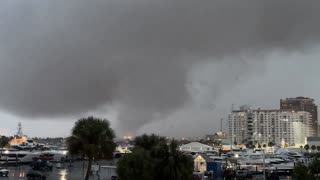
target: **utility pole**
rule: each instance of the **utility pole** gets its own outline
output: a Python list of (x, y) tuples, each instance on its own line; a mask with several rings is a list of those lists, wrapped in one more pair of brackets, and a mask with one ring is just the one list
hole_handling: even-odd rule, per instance
[(267, 179), (266, 178), (265, 167), (265, 149), (263, 149), (263, 180)]
[[(234, 129), (233, 127), (234, 125), (234, 117), (232, 117), (231, 123), (231, 127), (232, 131), (231, 129), (230, 142), (231, 140), (230, 145), (230, 149), (231, 153), (233, 153), (233, 149), (234, 139), (233, 140), (234, 136), (234, 131), (233, 133)], [(231, 109), (231, 115), (233, 113), (234, 109), (234, 104), (232, 104)]]

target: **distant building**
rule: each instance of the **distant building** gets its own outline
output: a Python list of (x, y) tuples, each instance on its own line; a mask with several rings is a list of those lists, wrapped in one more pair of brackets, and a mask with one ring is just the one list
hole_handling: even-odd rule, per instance
[(192, 143), (185, 144), (181, 146), (180, 147), (180, 151), (189, 152), (198, 152), (213, 151), (213, 147), (211, 146), (206, 145), (198, 142), (190, 142)]
[(308, 112), (303, 111), (299, 111), (292, 114), (294, 115), (292, 121), (294, 137), (294, 143), (297, 145), (301, 145), (305, 144), (305, 139), (310, 136), (310, 125), (312, 122), (312, 115)]
[(235, 142), (239, 144), (247, 144), (251, 142), (254, 144), (258, 143), (263, 144), (268, 144), (268, 142), (274, 142), (278, 144), (285, 142), (288, 146), (295, 144), (303, 144), (306, 137), (310, 136), (309, 131), (309, 125), (312, 121), (312, 117), (309, 112), (301, 111), (292, 111), (270, 110), (263, 110), (259, 109), (253, 110), (248, 111), (247, 109), (240, 108), (240, 110), (232, 111), (229, 115), (228, 122), (229, 120), (229, 135), (231, 139)]
[(309, 132), (310, 136), (318, 136), (318, 115), (317, 106), (314, 102), (314, 99), (309, 98), (305, 97), (297, 97), (295, 98), (291, 98), (281, 99), (280, 102), (280, 110), (285, 111), (304, 111), (309, 112), (312, 116), (312, 120), (310, 124), (309, 122)]
[(217, 140), (221, 141), (222, 139), (226, 139), (227, 137), (227, 135), (225, 133), (221, 132), (217, 132), (213, 134), (209, 134), (205, 136), (205, 140), (208, 141), (213, 141)]
[[(221, 172), (221, 163), (218, 163), (222, 160), (221, 159), (220, 157), (211, 157), (205, 154), (201, 153), (200, 153), (195, 157), (194, 162), (194, 172), (202, 172), (200, 173), (207, 172), (217, 172), (215, 173)], [(217, 160), (219, 161), (217, 164)], [(215, 159), (216, 158), (218, 159)]]

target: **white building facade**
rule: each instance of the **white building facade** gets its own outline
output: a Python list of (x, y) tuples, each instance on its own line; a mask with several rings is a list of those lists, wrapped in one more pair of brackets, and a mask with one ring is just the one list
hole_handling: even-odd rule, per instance
[[(236, 111), (232, 111), (229, 115), (228, 122), (229, 120), (229, 137), (239, 144), (245, 144), (251, 141), (255, 143), (266, 144), (269, 142), (274, 142), (278, 144), (285, 143), (290, 146), (297, 144), (304, 144), (305, 138), (309, 136), (309, 125), (312, 119), (310, 112), (300, 111), (297, 112), (293, 111), (267, 110), (260, 110), (262, 109), (253, 110), (241, 109)], [(248, 135), (252, 132), (251, 140)], [(250, 120), (250, 116), (252, 116), (252, 120)]]
[(197, 142), (190, 142), (192, 143), (185, 144), (181, 146), (180, 147), (180, 151), (189, 152), (198, 152), (213, 151), (213, 147)]

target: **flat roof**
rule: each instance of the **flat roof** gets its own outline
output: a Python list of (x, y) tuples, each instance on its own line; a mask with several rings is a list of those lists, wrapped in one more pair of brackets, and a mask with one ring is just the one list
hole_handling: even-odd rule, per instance
[(307, 137), (307, 141), (320, 141), (320, 137)]

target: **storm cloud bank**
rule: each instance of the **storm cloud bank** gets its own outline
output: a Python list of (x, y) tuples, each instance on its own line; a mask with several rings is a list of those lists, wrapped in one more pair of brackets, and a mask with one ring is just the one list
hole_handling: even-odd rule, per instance
[[(117, 104), (119, 119), (124, 129), (128, 129), (134, 131), (142, 125), (152, 120), (158, 115), (167, 115), (182, 107), (192, 99), (187, 87), (190, 72), (196, 65), (208, 63), (225, 63), (237, 66), (244, 71), (250, 71), (250, 65), (262, 60), (257, 55), (274, 50), (303, 50), (307, 47), (318, 43), (320, 39), (320, 1), (284, 0), (280, 1), (260, 0), (225, 1), (165, 0), (115, 0), (95, 1), (77, 0), (61, 1), (37, 0), (21, 1), (9, 0), (0, 2), (0, 108), (16, 115), (31, 117), (55, 117), (72, 115), (93, 110), (105, 105)], [(221, 75), (235, 73), (228, 65), (225, 70), (221, 70)], [(255, 62), (248, 61), (243, 56), (256, 56)], [(220, 84), (218, 80), (216, 86), (223, 89), (225, 82)], [(229, 79), (228, 84), (236, 83), (237, 79)], [(230, 57), (227, 62), (224, 57)]]

